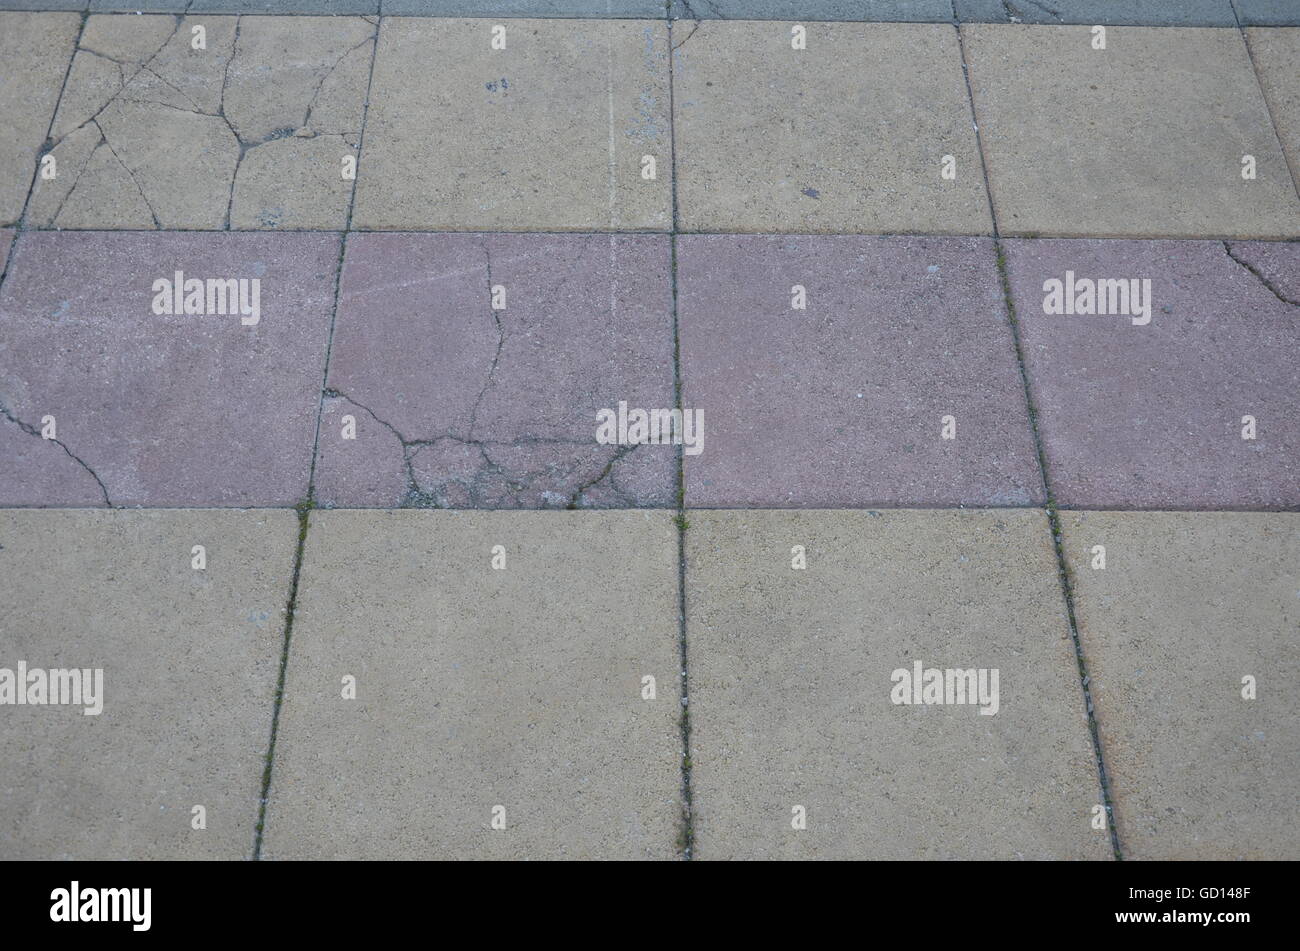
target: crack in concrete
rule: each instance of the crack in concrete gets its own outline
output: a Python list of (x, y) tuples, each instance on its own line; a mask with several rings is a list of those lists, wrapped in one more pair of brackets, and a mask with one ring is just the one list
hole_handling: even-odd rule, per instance
[(38, 439), (58, 445), (68, 456), (82, 467), (96, 482), (103, 496), (105, 504), (108, 508), (113, 508), (106, 486), (95, 471), (82, 459), (71, 451), (65, 443), (57, 438), (46, 439), (37, 428), (30, 425), (17, 418), (4, 404), (0, 402), (0, 413), (23, 432)]
[[(1053, 17), (1059, 22), (1064, 23), (1064, 18), (1060, 11), (1051, 8), (1039, 0), (1016, 0), (1017, 3), (1024, 3), (1039, 10), (1048, 15)], [(1010, 16), (1013, 9), (1022, 19), (1025, 15), (1025, 13), (1008, 0), (1003, 0), (1003, 5), (1007, 10)]]
[(675, 52), (683, 46), (684, 46), (687, 41), (694, 36), (696, 32), (702, 24), (702, 20), (698, 19), (695, 19), (694, 25), (689, 33), (680, 41), (673, 45), (670, 52)]
[(503, 325), (497, 310), (492, 305), (492, 265), (489, 241), (485, 235), (480, 243), (485, 259), (489, 314), (496, 326), (498, 338), (497, 346), (483, 386), (480, 391), (471, 410), (467, 436), (472, 440), (480, 406), (488, 391), (492, 387), (506, 338)]
[[(415, 438), (406, 435), (364, 403), (334, 388), (325, 388), (322, 395), (326, 398), (343, 400), (364, 411), (397, 439), (402, 449), (406, 482), (400, 508), (494, 508), (484, 491), (487, 479), (497, 477), (516, 493), (531, 488), (536, 479), (554, 476), (556, 469), (554, 464), (520, 471), (493, 456), (492, 449), (517, 449), (533, 446), (555, 446), (585, 449), (593, 445), (592, 441), (554, 437), (522, 436), (509, 440), (470, 438), (450, 432)], [(454, 475), (442, 476), (436, 488), (431, 489), (422, 483), (415, 469), (416, 458), (422, 449), (436, 447), (448, 443), (468, 447), (479, 453), (482, 463), (469, 479)], [(616, 446), (611, 457), (595, 477), (582, 482), (568, 494), (565, 508), (577, 509), (589, 490), (606, 483), (619, 504), (631, 508), (644, 507), (618, 486), (614, 468), (640, 446)], [(464, 490), (469, 502), (468, 506), (451, 504), (446, 491), (448, 486), (457, 486)], [(568, 468), (569, 472), (583, 463), (579, 461)], [(559, 495), (551, 490), (543, 494)]]
[(342, 62), (354, 52), (369, 43), (377, 43), (378, 30), (377, 30), (344, 52), (329, 68), (322, 76), (310, 98), (304, 116), (302, 127), (310, 127), (311, 115), (324, 85), (337, 69)]
[(152, 205), (149, 201), (140, 183), (132, 171), (121, 158), (113, 147), (102, 127), (96, 120), (95, 127), (99, 130), (101, 137), (101, 144), (106, 147), (135, 186), (140, 197), (150, 214), (156, 229), (162, 230), (162, 226)]
[(1237, 264), (1249, 272), (1282, 303), (1295, 307), (1300, 307), (1300, 301), (1293, 300), (1288, 297), (1265, 276), (1258, 268), (1236, 255), (1228, 241), (1224, 240), (1222, 244), (1226, 255)]

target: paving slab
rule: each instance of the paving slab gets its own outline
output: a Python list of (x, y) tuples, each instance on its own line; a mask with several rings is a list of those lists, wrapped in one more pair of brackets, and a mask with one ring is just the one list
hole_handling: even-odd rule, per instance
[[(87, 20), (51, 132), (60, 175), (35, 187), (27, 219), (35, 227), (156, 229), (341, 229), (346, 225), (353, 180), (344, 177), (344, 160), (356, 158), (377, 24), (364, 18), (313, 17), (145, 16), (93, 15)], [(192, 49), (197, 27), (205, 29), (206, 49)]]
[(315, 495), (323, 506), (532, 508), (676, 506), (677, 446), (597, 442), (600, 410), (675, 408), (670, 239), (655, 235), (482, 235), (354, 234), (348, 238), (320, 433)]
[[(674, 103), (680, 228), (687, 231), (991, 233), (991, 222), (956, 33), (950, 25), (833, 23), (807, 27), (807, 49), (792, 49), (792, 27), (774, 23), (705, 21), (694, 28), (674, 27)], [(943, 178), (946, 157), (951, 157), (955, 179)]]
[(383, 13), (387, 16), (479, 17), (644, 18), (665, 18), (666, 0), (383, 0)]
[[(0, 667), (11, 673), (80, 669), (86, 686), (101, 685), (78, 704), (0, 706), (0, 759), (6, 764), (0, 788), (0, 851), (10, 860), (242, 859), (253, 850), (297, 532), (293, 512), (177, 511), (4, 511), (0, 518)], [(195, 545), (204, 546), (205, 568), (194, 569)], [(195, 829), (195, 806), (202, 806), (205, 828)]]
[(0, 0), (0, 10), (27, 11), (84, 11), (87, 7), (87, 0)]
[[(669, 118), (668, 27), (664, 20), (513, 20), (508, 26), (477, 19), (431, 19), (384, 17), (367, 115), (366, 156), (359, 170), (354, 226), (374, 230), (667, 230), (671, 222), (672, 149)], [(493, 49), (494, 29), (504, 26), (504, 49)]]
[(90, 12), (137, 11), (182, 14), (246, 14), (299, 15), (379, 15), (380, 0), (191, 0), (133, 0), (90, 0)]
[[(1091, 829), (1091, 814), (1101, 798), (1086, 713), (1046, 515), (1040, 510), (964, 511), (693, 512), (685, 535), (694, 831), (697, 857), (705, 859), (1106, 859), (1112, 854), (1108, 834)], [(986, 670), (981, 704), (895, 703), (914, 696), (895, 671), (911, 674), (919, 662), (924, 670)], [(793, 546), (802, 546), (806, 568), (792, 569)], [(795, 806), (803, 807), (807, 828), (795, 829)]]
[[(962, 27), (995, 212), (1002, 234), (1108, 237), (1287, 237), (1300, 235), (1300, 204), (1240, 32), (1226, 29), (1115, 27), (1106, 32), (1106, 50), (1092, 49), (1092, 31), (1088, 27), (975, 25)], [(1254, 157), (1256, 178), (1243, 180), (1243, 156)]]
[[(708, 507), (854, 507), (876, 505), (1031, 505), (1044, 499), (1024, 394), (991, 240), (976, 238), (826, 236), (737, 236), (687, 235), (679, 239), (677, 266), (684, 408), (703, 412), (704, 451), (685, 457), (687, 504)], [(794, 309), (796, 287), (803, 289), (806, 309)], [(950, 416), (952, 439), (943, 437)]]
[(1300, 29), (1249, 29), (1246, 34), (1249, 47), (1269, 109), (1289, 163), (1294, 181), (1300, 184)]
[[(1300, 769), (1300, 516), (1295, 513), (1151, 512), (1063, 512), (1063, 543), (1075, 592), (1075, 610), (1115, 803), (1119, 836), (1126, 858), (1207, 860), (1294, 859), (1300, 856), (1300, 802), (1295, 795)], [(1104, 546), (1105, 569), (1095, 569), (1097, 545)], [(1255, 696), (1248, 700), (1246, 678), (1253, 678)]]
[[(495, 513), (319, 511), (311, 514), (267, 815), (264, 856), (283, 859), (574, 858), (673, 858), (682, 825), (677, 533), (670, 512)], [(655, 699), (643, 699), (643, 677), (654, 677)], [(355, 699), (343, 699), (345, 677), (355, 677)], [(493, 569), (494, 546), (503, 547), (504, 569)], [(504, 828), (493, 828), (494, 809), (501, 806)]]
[(10, 229), (0, 229), (0, 274), (3, 274), (7, 260), (8, 252), (13, 240), (15, 232)]
[(61, 85), (70, 60), (80, 24), (77, 15), (10, 12), (0, 13), (0, 170), (0, 225), (15, 224), (21, 216), (36, 169), (37, 162), (59, 97)]
[[(1004, 245), (1025, 360), (1054, 498), (1062, 505), (1080, 508), (1234, 508), (1300, 505), (1300, 373), (1292, 356), (1300, 346), (1300, 246), (1289, 242), (1007, 240)], [(1134, 281), (1149, 281), (1149, 291), (1137, 284), (1145, 305), (1117, 315), (1109, 291), (1104, 295), (1110, 315), (1060, 313), (1047, 282), (1058, 281), (1061, 295), (1086, 304), (1087, 282), (1122, 281), (1131, 293)], [(1247, 437), (1248, 416), (1254, 418), (1254, 438)], [(1065, 289), (1072, 273), (1074, 294)]]
[[(78, 233), (26, 232), (19, 236), (0, 296), (0, 417), (0, 506), (116, 505), (211, 506), (292, 505), (306, 496), (341, 237), (323, 234)], [(155, 283), (174, 280), (178, 270), (185, 281), (203, 281), (204, 294), (191, 291), (190, 304), (202, 304), (208, 313), (154, 313), (173, 299)], [(227, 281), (241, 282), (248, 313), (238, 310), (238, 292), (223, 301), (210, 291)]]
[(1293, 26), (1300, 25), (1300, 6), (1292, 0), (1232, 0), (1239, 22), (1243, 26)]
[(953, 0), (957, 18), (964, 22), (982, 22), (1044, 24), (1078, 24), (1217, 27), (1234, 27), (1238, 25), (1229, 0), (1004, 0)]
[(671, 16), (675, 19), (718, 19), (812, 21), (872, 21), (947, 22), (952, 19), (951, 0), (672, 0)]

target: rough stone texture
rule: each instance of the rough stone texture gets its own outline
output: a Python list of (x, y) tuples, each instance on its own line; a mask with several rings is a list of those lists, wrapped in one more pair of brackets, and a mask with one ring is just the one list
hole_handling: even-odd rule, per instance
[[(670, 224), (672, 161), (669, 108), (667, 23), (644, 20), (515, 20), (508, 25), (505, 50), (492, 50), (492, 24), (485, 21), (384, 18), (367, 117), (365, 161), (359, 171), (354, 224), (361, 229), (463, 230), (542, 230), (667, 229)], [(656, 158), (655, 180), (643, 179), (642, 158)]]
[[(699, 858), (898, 859), (1105, 859), (1111, 854), (1109, 836), (1090, 829), (1091, 808), (1101, 800), (1093, 750), (1046, 515), (1038, 510), (991, 511), (693, 512), (686, 538), (692, 775), (696, 853)], [(891, 672), (919, 661), (927, 668), (998, 668), (1000, 710), (990, 717), (974, 706), (893, 705)], [(793, 545), (806, 546), (807, 569), (791, 569)], [(807, 808), (807, 829), (792, 829), (794, 805)]]
[[(0, 718), (0, 850), (7, 859), (247, 859), (253, 849), (265, 755), (269, 738), (297, 526), (292, 512), (134, 511), (10, 511), (0, 515), (0, 668), (103, 668), (103, 710), (88, 717), (81, 706), (4, 706)], [(206, 807), (206, 830), (191, 829), (194, 805)], [(194, 545), (206, 547), (206, 569), (192, 568)]]
[(1293, 0), (1232, 0), (1240, 24), (1244, 26), (1300, 26), (1300, 6)]
[[(676, 529), (668, 512), (568, 513), (319, 512), (311, 515), (267, 817), (265, 855), (270, 858), (672, 858), (680, 829), (680, 726)], [(655, 677), (657, 699), (642, 700), (642, 677)], [(356, 700), (342, 700), (342, 678), (356, 677)], [(506, 829), (489, 827), (495, 805), (505, 806)], [(491, 569), (492, 547), (505, 547), (505, 570)]]
[[(37, 181), (28, 218), (35, 227), (185, 229), (343, 229), (353, 181), (342, 178), (342, 157), (356, 154), (376, 24), (364, 18), (172, 16), (90, 16), (51, 132), (62, 174), (54, 181)], [(192, 27), (205, 26), (207, 50), (191, 49)]]
[[(291, 505), (306, 496), (340, 240), (338, 235), (26, 233), (19, 238), (0, 296), (0, 414), (8, 424), (0, 430), (0, 505)], [(152, 283), (180, 269), (189, 278), (260, 279), (260, 322), (245, 327), (241, 315), (154, 315)], [(57, 443), (41, 438), (42, 418), (55, 417)]]
[(951, 0), (672, 0), (671, 14), (673, 18), (763, 20), (770, 19), (794, 21), (881, 21), (946, 22), (952, 19)]
[(954, 0), (956, 15), (961, 21), (1039, 24), (1081, 24), (1174, 26), (1235, 27), (1237, 23), (1229, 0)]
[(14, 237), (14, 231), (7, 229), (0, 229), (0, 275), (4, 274), (8, 256), (8, 252)]
[[(626, 400), (631, 408), (675, 407), (670, 250), (666, 236), (447, 235), (352, 235), (348, 241), (319, 443), (316, 494), (324, 505), (526, 508), (670, 506), (676, 504), (676, 449), (672, 446), (609, 446), (596, 443), (597, 412)], [(489, 287), (505, 287), (505, 310), (492, 310)], [(356, 439), (343, 439), (344, 415), (356, 419)]]
[[(785, 24), (704, 21), (693, 30), (674, 29), (674, 97), (680, 227), (689, 231), (990, 233), (992, 226), (956, 34), (950, 25), (820, 23), (808, 27), (807, 50), (792, 50), (791, 30)], [(941, 167), (945, 154), (956, 160), (956, 180), (942, 180)]]
[(0, 225), (16, 223), (22, 212), (70, 58), (79, 27), (79, 18), (73, 14), (0, 13), (0, 170)]
[[(1247, 31), (1247, 41), (1269, 109), (1287, 157), (1294, 181), (1300, 183), (1300, 29), (1252, 29)], [(1300, 4), (1296, 13), (1300, 17)]]
[[(1061, 514), (1065, 550), (1075, 590), (1075, 608), (1117, 812), (1117, 827), (1126, 858), (1207, 860), (1296, 859), (1300, 854), (1300, 691), (1300, 515), (1293, 513), (1066, 512)], [(1257, 678), (1257, 699), (1242, 699), (1244, 676)], [(1106, 569), (1092, 569), (1094, 545), (1105, 545)]]
[[(1221, 508), (1300, 505), (1300, 373), (1294, 358), (1300, 343), (1300, 244), (1264, 242), (1013, 240), (1004, 242), (1024, 354), (1055, 499), (1067, 507)], [(1069, 269), (1080, 279), (1151, 279), (1151, 323), (1138, 327), (1129, 316), (1045, 315), (1043, 282), (1063, 279)], [(1256, 440), (1242, 439), (1243, 415), (1257, 418)]]
[[(1240, 32), (1224, 29), (1118, 27), (1107, 31), (1107, 50), (1093, 50), (1088, 27), (970, 25), (962, 27), (995, 212), (1002, 233), (1015, 235), (1282, 237), (1300, 235), (1300, 205)], [(1241, 160), (1248, 153), (1257, 159), (1257, 180), (1243, 181)]]
[[(789, 237), (695, 235), (679, 238), (677, 268), (684, 407), (704, 411), (704, 450), (685, 459), (688, 504), (697, 506), (854, 507), (869, 505), (1024, 505), (1042, 502), (1042, 483), (991, 240), (973, 238), (813, 236)], [(792, 310), (792, 286), (806, 288), (807, 310)], [(956, 440), (940, 438), (946, 414), (956, 418)]]

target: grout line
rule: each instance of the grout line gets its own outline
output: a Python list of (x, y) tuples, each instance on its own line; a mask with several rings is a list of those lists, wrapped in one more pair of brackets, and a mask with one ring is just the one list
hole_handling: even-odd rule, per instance
[[(682, 825), (679, 846), (685, 860), (692, 861), (694, 854), (694, 827), (691, 740), (689, 706), (689, 661), (686, 606), (686, 534), (688, 523), (685, 512), (684, 448), (679, 444), (676, 448), (677, 511), (676, 517), (678, 568), (678, 628), (679, 636), (680, 696)], [(675, 131), (673, 20), (668, 20), (669, 141), (671, 156), (671, 202), (672, 231), (670, 235), (670, 259), (672, 306), (674, 397), (677, 408), (683, 411), (680, 333), (678, 311), (678, 233), (677, 154)]]
[(1075, 657), (1094, 754), (1094, 763), (1105, 812), (1113, 856), (1118, 862), (1124, 859), (1120, 841), (1097, 715), (1090, 688), (1091, 682), (1079, 632), (1073, 586), (1064, 552), (1059, 514), (1052, 492), (1046, 455), (1038, 422), (1038, 417), (1024, 355), (1024, 349), (1012, 294), (1006, 255), (994, 205), (984, 148), (978, 122), (964, 41), (960, 27), (956, 25), (969, 102), (993, 225), (993, 239), (996, 252), (996, 263), (1004, 299), (1004, 311), (1010, 327), (1015, 356), (1020, 374), (1025, 405), (1034, 443), (1059, 580)]
[(252, 859), (257, 862), (261, 858), (277, 740), (286, 682), (294, 622), (298, 607), (298, 594), (310, 513), (315, 506), (315, 477), (324, 402), (338, 309), (343, 270), (359, 174), (359, 159), (365, 131), (365, 124), (382, 19), (376, 19), (372, 58), (357, 147), (358, 163), (358, 179), (353, 180), (345, 229), (340, 238), (330, 322), (327, 337), (306, 499), (295, 507), (299, 522), (299, 530), (293, 565), (277, 684), (263, 775), (258, 818)]
[[(677, 235), (843, 238), (879, 238), (902, 237), (953, 238), (990, 237), (990, 232), (924, 231), (837, 231), (710, 230), (697, 228), (663, 229), (612, 229), (596, 227), (561, 230), (551, 229), (522, 229), (370, 228), (191, 228), (187, 227), (147, 228), (117, 228), (25, 227), (21, 230), (34, 233), (98, 234), (250, 234), (259, 235), (282, 234), (336, 234), (340, 233), (406, 235), (547, 235), (551, 236), (622, 235)], [(1285, 236), (1269, 236), (1224, 233), (1187, 235), (1150, 233), (1133, 234), (1010, 232), (1001, 236), (1023, 240), (1168, 241), (1190, 242), (1201, 241), (1244, 241), (1286, 244), (1300, 243), (1300, 234)], [(17, 224), (0, 227), (11, 230), (20, 230)]]
[(1106, 815), (1112, 850), (1117, 862), (1124, 858), (1116, 824), (1115, 812), (1098, 720), (1090, 689), (1091, 682), (1079, 632), (1073, 587), (1063, 545), (1059, 511), (1052, 494), (1046, 456), (1038, 423), (1038, 416), (1027, 371), (1006, 261), (1001, 242), (997, 240), (997, 265), (1003, 293), (1005, 311), (1010, 325), (1043, 486), (1045, 502), (1059, 579), (1078, 670), (1079, 682), (1083, 697), (1090, 735), (1093, 743), (1095, 767)]
[(1293, 187), (1300, 198), (1300, 172), (1297, 168), (1297, 163), (1300, 163), (1300, 157), (1293, 158), (1288, 152), (1286, 145), (1282, 140), (1275, 116), (1275, 110), (1271, 102), (1253, 51), (1246, 27), (1239, 25), (1239, 29), (1266, 112), (1269, 117), (1274, 136), (1292, 179)]
[(298, 522), (298, 533), (287, 603), (283, 640), (267, 750), (265, 755), (252, 859), (256, 861), (260, 860), (263, 846), (266, 816), (273, 771), (274, 756), (284, 695), (291, 639), (296, 612), (300, 575), (303, 559), (311, 505), (310, 500), (296, 507)]

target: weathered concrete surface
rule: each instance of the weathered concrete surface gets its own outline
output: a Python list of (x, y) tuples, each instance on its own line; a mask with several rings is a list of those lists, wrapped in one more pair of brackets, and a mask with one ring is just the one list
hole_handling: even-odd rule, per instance
[[(341, 229), (345, 225), (353, 181), (343, 178), (343, 158), (356, 155), (376, 24), (364, 18), (311, 17), (137, 16), (101, 15), (88, 18), (51, 133), (60, 176), (36, 184), (28, 217), (35, 227), (185, 229)], [(206, 30), (206, 50), (192, 49), (194, 27)]]
[(383, 0), (384, 14), (388, 16), (479, 17), (495, 16), (500, 17), (628, 18), (664, 18), (666, 9), (665, 0)]
[[(1086, 714), (1046, 516), (1038, 510), (990, 511), (692, 512), (686, 538), (692, 780), (696, 853), (699, 858), (940, 859), (1109, 858), (1109, 836), (1091, 828), (1091, 809), (1101, 798)], [(998, 713), (983, 716), (976, 705), (894, 705), (892, 672), (918, 662), (927, 668), (998, 668)], [(791, 569), (794, 545), (806, 547), (807, 569)], [(807, 829), (792, 829), (794, 806), (806, 808)]]
[(70, 60), (80, 24), (75, 14), (0, 13), (0, 184), (0, 225), (16, 223), (22, 213), (49, 125), (58, 100), (62, 81)]
[[(1246, 32), (1248, 44), (1269, 109), (1287, 157), (1294, 181), (1300, 181), (1300, 29), (1251, 29)], [(1300, 5), (1297, 5), (1297, 18), (1300, 23)]]
[(0, 0), (0, 10), (29, 11), (81, 11), (86, 9), (88, 0)]
[[(704, 450), (684, 458), (689, 506), (854, 507), (869, 505), (1024, 505), (1042, 502), (1042, 483), (991, 240), (973, 238), (813, 236), (787, 237), (694, 235), (679, 238), (677, 269), (684, 407), (704, 411)], [(806, 290), (806, 310), (791, 308), (796, 284)], [(945, 416), (954, 417), (956, 439), (943, 439)]]
[(14, 231), (7, 229), (0, 229), (0, 275), (3, 274), (7, 262), (8, 252), (14, 237)]
[(1244, 26), (1293, 26), (1300, 25), (1300, 6), (1292, 0), (1232, 0), (1240, 24)]
[(879, 21), (946, 22), (952, 19), (951, 0), (841, 0), (672, 0), (671, 16), (676, 19), (716, 19), (814, 21)]
[[(677, 531), (668, 512), (540, 513), (313, 512), (302, 573), (268, 812), (264, 855), (270, 858), (672, 858), (681, 826)], [(656, 700), (642, 699), (644, 676), (656, 678)], [(356, 700), (342, 699), (345, 676), (356, 677)], [(505, 829), (492, 829), (493, 806), (504, 806)], [(496, 545), (504, 546), (505, 569), (491, 568)]]
[[(87, 233), (26, 232), (19, 237), (0, 297), (0, 412), (9, 424), (0, 429), (0, 506), (105, 504), (167, 506), (291, 505), (306, 496), (340, 241), (339, 235)], [(242, 314), (155, 315), (153, 283), (162, 277), (171, 282), (178, 269), (188, 278), (260, 281), (259, 322), (245, 326)], [(54, 442), (43, 438), (46, 417), (54, 417)]]
[[(1300, 347), (1300, 246), (1288, 242), (1009, 240), (1004, 245), (1028, 374), (1054, 496), (1063, 505), (1082, 508), (1224, 508), (1298, 505), (1300, 498), (1300, 374), (1293, 356)], [(1079, 279), (1150, 279), (1150, 320), (1142, 316), (1045, 314), (1045, 281), (1064, 281), (1069, 270)], [(1255, 417), (1255, 439), (1243, 439), (1244, 416)]]
[[(969, 25), (962, 28), (995, 212), (1002, 233), (1018, 235), (1173, 237), (1286, 237), (1300, 235), (1300, 205), (1240, 32), (1226, 29), (1116, 27), (1108, 30), (1106, 50), (1093, 49), (1089, 27)], [(1242, 157), (1255, 156), (1256, 179), (1242, 179)]]
[[(670, 145), (667, 22), (643, 20), (514, 20), (506, 27), (506, 49), (492, 49), (494, 23), (479, 19), (445, 20), (384, 18), (367, 116), (366, 157), (359, 170), (354, 225), (363, 229), (462, 230), (667, 230), (671, 222), (672, 145)], [(643, 178), (643, 157), (655, 159), (654, 180)]]
[[(293, 512), (125, 511), (0, 511), (0, 668), (102, 668), (102, 713), (88, 717), (80, 705), (0, 706), (0, 852), (8, 859), (240, 859), (252, 854), (297, 529)], [(195, 805), (206, 807), (206, 830), (192, 829)], [(194, 545), (206, 548), (206, 569), (192, 568)]]
[[(1064, 544), (1075, 592), (1075, 608), (1116, 807), (1121, 842), (1126, 858), (1207, 860), (1294, 859), (1300, 855), (1300, 698), (1300, 515), (1293, 513), (1066, 512), (1061, 514)], [(1243, 677), (1255, 678), (1257, 699), (1244, 699)], [(1093, 569), (1096, 545), (1105, 546), (1105, 570)]]
[[(821, 23), (808, 26), (806, 50), (792, 50), (791, 27), (781, 23), (703, 21), (697, 28), (674, 27), (674, 101), (680, 226), (689, 231), (990, 233), (991, 221), (955, 30), (946, 25)], [(955, 160), (955, 180), (940, 177), (946, 154)]]
[[(599, 445), (596, 440), (598, 410), (617, 410), (620, 401), (645, 409), (675, 407), (670, 243), (665, 236), (473, 235), (352, 235), (348, 242), (319, 442), (316, 494), (322, 505), (529, 508), (674, 506), (676, 502), (676, 447)], [(502, 288), (505, 309), (492, 309), (492, 287)], [(345, 438), (346, 415), (355, 421), (355, 439)]]
[(1226, 27), (1235, 27), (1237, 23), (1229, 0), (953, 0), (957, 18), (964, 22), (986, 22), (1040, 24), (1079, 24)]
[[(232, 13), (271, 14), (365, 15), (378, 16), (381, 0), (195, 0), (187, 6), (178, 4), (176, 0), (154, 0), (161, 6), (170, 3), (169, 12), (198, 14), (213, 13)], [(114, 4), (119, 8), (130, 8), (130, 0), (91, 0), (93, 10), (98, 9), (96, 3)]]

